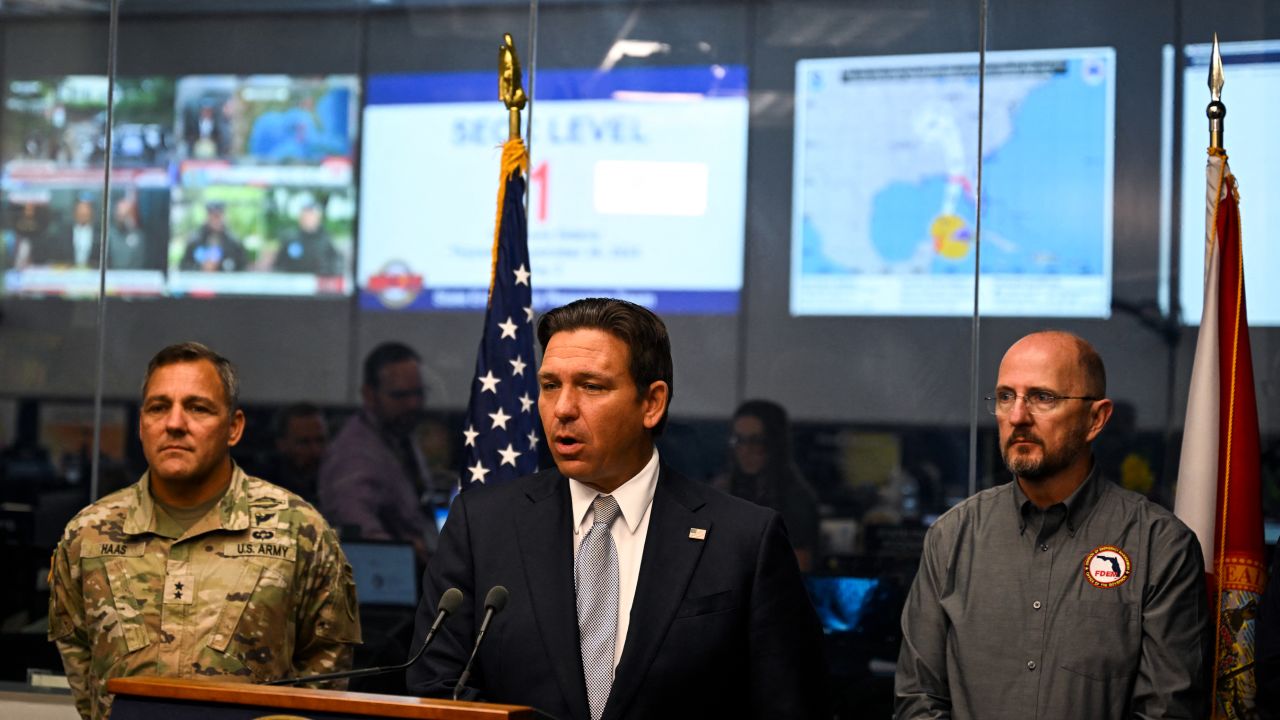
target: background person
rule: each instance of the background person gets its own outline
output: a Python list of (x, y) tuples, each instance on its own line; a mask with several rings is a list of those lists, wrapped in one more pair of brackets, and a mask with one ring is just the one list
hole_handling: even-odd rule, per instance
[(272, 270), (276, 272), (297, 273), (309, 273), (324, 276), (337, 276), (343, 274), (343, 259), (323, 225), (323, 209), (313, 198), (306, 198), (303, 203), (297, 221), (297, 227), (292, 230), (281, 240), (279, 249), (274, 258)]
[(328, 422), (321, 408), (311, 402), (293, 403), (278, 411), (272, 419), (275, 451), (271, 469), (263, 475), (311, 503), (318, 503), (317, 488), (320, 465), (329, 442)]
[(127, 194), (117, 200), (113, 207), (112, 221), (108, 231), (108, 267), (112, 269), (140, 269), (146, 266), (147, 252), (145, 237), (140, 228), (138, 212), (138, 203), (136, 195)]
[(786, 411), (780, 404), (766, 400), (749, 400), (740, 405), (734, 413), (730, 439), (731, 467), (729, 472), (714, 479), (713, 483), (717, 488), (760, 505), (776, 510), (782, 515), (802, 573), (812, 571), (818, 535), (818, 501), (816, 493), (803, 479), (793, 459), (791, 448), (791, 430)]
[(92, 198), (88, 196), (80, 196), (76, 200), (72, 210), (72, 222), (58, 233), (47, 237), (42, 245), (36, 248), (35, 264), (84, 268), (97, 267), (99, 245), (97, 227), (95, 221), (96, 214)]
[(220, 201), (212, 201), (206, 204), (206, 219), (189, 240), (178, 268), (185, 271), (220, 272), (231, 272), (244, 270), (247, 266), (246, 254), (243, 247), (227, 227), (226, 220), (226, 204)]
[(384, 342), (370, 352), (363, 364), (362, 409), (346, 421), (330, 445), (321, 463), (318, 485), (322, 512), (337, 529), (363, 539), (392, 540), (412, 544), (419, 561), (425, 565), (437, 538), (432, 509), (438, 500), (426, 463), (413, 435), (423, 416), (425, 393), (418, 353), (400, 342)]

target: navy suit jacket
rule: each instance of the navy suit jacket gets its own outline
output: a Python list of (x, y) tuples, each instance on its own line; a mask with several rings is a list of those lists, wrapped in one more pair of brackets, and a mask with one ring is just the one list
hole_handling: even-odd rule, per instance
[[(684, 478), (663, 465), (657, 483), (628, 632), (603, 718), (829, 718), (820, 626), (804, 587), (779, 514)], [(413, 648), (420, 646), (444, 589), (458, 587), (466, 599), (461, 609), (447, 621), (425, 656), (408, 673), (408, 689), (422, 695), (449, 696), (469, 655), (483, 614), (484, 597), (493, 585), (504, 585), (511, 593), (506, 608), (491, 623), (471, 674), (469, 699), (529, 705), (561, 720), (590, 719), (580, 654), (573, 571), (573, 526), (568, 480), (554, 469), (499, 486), (480, 488), (460, 494), (452, 507), (440, 544), (425, 573)], [(706, 530), (703, 540), (690, 537), (693, 528)]]

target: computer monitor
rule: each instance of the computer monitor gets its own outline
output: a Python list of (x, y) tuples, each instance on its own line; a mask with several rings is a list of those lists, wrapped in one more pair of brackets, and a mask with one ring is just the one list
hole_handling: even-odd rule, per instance
[(844, 633), (856, 631), (863, 621), (874, 593), (880, 584), (879, 578), (836, 576), (805, 576), (805, 583), (825, 634)]
[(387, 607), (417, 607), (416, 569), (412, 545), (399, 543), (383, 543), (364, 541), (346, 541), (341, 545), (353, 569), (358, 599), (362, 607), (376, 606)]

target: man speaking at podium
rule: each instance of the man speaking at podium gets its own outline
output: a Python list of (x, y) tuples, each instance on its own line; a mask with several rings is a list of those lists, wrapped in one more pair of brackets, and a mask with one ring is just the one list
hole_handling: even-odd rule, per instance
[(821, 718), (827, 703), (820, 631), (779, 514), (686, 479), (661, 462), (653, 440), (663, 429), (674, 385), (670, 344), (663, 321), (644, 308), (616, 299), (584, 299), (551, 311), (540, 320), (537, 335), (545, 351), (539, 374), (539, 413), (557, 467), (507, 484), (465, 492), (454, 502), (437, 554), (428, 565), (415, 633), (416, 648), (436, 615), (435, 601), (446, 588), (458, 587), (468, 599), (408, 676), (410, 690), (426, 695), (451, 695), (470, 655), (485, 613), (482, 599), (495, 584), (510, 590), (505, 610), (493, 617), (472, 667), (466, 698), (529, 705), (562, 720), (694, 717)]

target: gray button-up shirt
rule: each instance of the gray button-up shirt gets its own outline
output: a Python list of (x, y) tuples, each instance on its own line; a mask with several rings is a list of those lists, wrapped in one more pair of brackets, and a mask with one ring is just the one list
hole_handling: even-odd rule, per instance
[(1207, 708), (1207, 650), (1211, 645), (1202, 555), (1194, 534), (1167, 510), (1098, 476), (1096, 469), (1066, 501), (1042, 510), (1028, 500), (1016, 481), (980, 492), (948, 511), (929, 529), (919, 569), (902, 614), (903, 637), (895, 681), (897, 718), (1055, 719), (1202, 718)]

